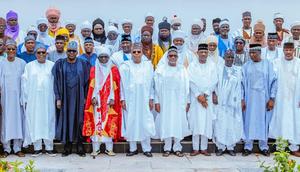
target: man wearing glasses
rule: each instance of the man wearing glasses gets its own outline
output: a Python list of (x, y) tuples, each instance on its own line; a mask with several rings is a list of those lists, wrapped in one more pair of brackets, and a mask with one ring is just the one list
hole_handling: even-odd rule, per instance
[(122, 86), (123, 91), (121, 95), (121, 100), (123, 111), (123, 127), (122, 133), (129, 143), (130, 149), (126, 156), (132, 156), (138, 154), (137, 147), (137, 142), (141, 142), (142, 148), (144, 155), (148, 157), (152, 157), (151, 151), (150, 138), (155, 135), (155, 127), (153, 114), (151, 112), (154, 106), (153, 101), (154, 97), (153, 74), (153, 69), (151, 61), (146, 61), (142, 60), (143, 55), (142, 52), (142, 44), (138, 43), (135, 43), (132, 48), (131, 52), (132, 56), (132, 60), (127, 61), (123, 63), (120, 67), (121, 80)]
[[(53, 86), (53, 76), (51, 72), (54, 63), (45, 59), (47, 54), (45, 45), (39, 45), (36, 50), (35, 53), (37, 60), (27, 64), (25, 68), (24, 72), (22, 76), (22, 100), (25, 116), (25, 130), (24, 145), (25, 147), (33, 143), (34, 147), (34, 152), (31, 156), (36, 157), (42, 154), (42, 141), (45, 145), (46, 153), (50, 156), (55, 156), (55, 153), (53, 151), (53, 140), (55, 136), (55, 101)], [(43, 106), (39, 105), (43, 101)]]
[(82, 157), (86, 156), (83, 146), (82, 128), (83, 124), (85, 98), (86, 98), (88, 86), (90, 65), (87, 61), (77, 58), (78, 51), (78, 45), (76, 41), (72, 41), (68, 43), (67, 52), (67, 58), (63, 59), (59, 59), (55, 64), (52, 70), (52, 74), (54, 75), (54, 89), (56, 104), (56, 106), (59, 110), (57, 116), (58, 118), (56, 124), (56, 139), (60, 140), (64, 145), (64, 151), (61, 156), (69, 156), (72, 152), (72, 144), (76, 142), (77, 148), (77, 154)]
[(1, 154), (1, 158), (6, 158), (11, 152), (11, 141), (13, 141), (13, 150), (16, 155), (24, 158), (25, 154), (21, 152), (21, 149), (23, 137), (23, 113), (21, 105), (21, 77), (23, 73), (26, 62), (20, 58), (16, 58), (17, 45), (15, 41), (11, 39), (6, 41), (6, 46), (7, 58), (2, 60), (0, 63), (0, 83), (1, 97), (2, 115), (1, 141), (3, 144), (4, 149), (4, 153)]

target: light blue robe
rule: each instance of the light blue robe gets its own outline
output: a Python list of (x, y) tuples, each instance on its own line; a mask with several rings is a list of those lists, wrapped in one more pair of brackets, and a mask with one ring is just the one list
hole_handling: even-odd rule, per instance
[(268, 128), (270, 120), (272, 115), (272, 111), (267, 111), (266, 105), (270, 98), (275, 98), (276, 93), (277, 89), (277, 78), (275, 73), (271, 62), (265, 59), (264, 59), (259, 62), (248, 61), (242, 68), (242, 73), (243, 77), (242, 82), (242, 94), (246, 103), (246, 110), (243, 115), (244, 125), (244, 129), (246, 140), (268, 140)]

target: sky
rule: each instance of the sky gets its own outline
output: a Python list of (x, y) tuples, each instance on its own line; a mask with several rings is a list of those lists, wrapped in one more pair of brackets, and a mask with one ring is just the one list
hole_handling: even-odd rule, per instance
[(53, 6), (57, 7), (61, 10), (62, 16), (61, 15), (62, 21), (67, 20), (74, 20), (78, 25), (88, 19), (91, 23), (95, 18), (99, 17), (105, 21), (106, 25), (109, 19), (116, 19), (120, 21), (125, 18), (128, 18), (132, 20), (134, 24), (134, 28), (137, 29), (142, 26), (144, 20), (144, 16), (148, 11), (154, 14), (156, 18), (156, 25), (160, 22), (164, 16), (168, 17), (169, 19), (175, 14), (181, 18), (183, 22), (182, 29), (187, 32), (190, 29), (191, 23), (195, 18), (206, 18), (208, 22), (207, 32), (210, 33), (212, 31), (211, 24), (212, 19), (217, 17), (229, 19), (231, 26), (231, 31), (234, 31), (241, 27), (241, 13), (245, 11), (252, 11), (253, 25), (257, 19), (263, 19), (268, 31), (273, 31), (273, 14), (276, 12), (281, 12), (285, 17), (285, 27), (289, 28), (290, 24), (295, 21), (300, 20), (300, 15), (294, 15), (299, 12), (300, 2), (299, 0), (242, 0), (157, 0), (148, 1), (142, 0), (0, 0), (0, 8), (1, 6), (0, 16), (5, 18), (6, 13), (11, 9), (18, 12), (21, 29), (25, 31), (29, 25), (35, 25), (37, 19), (45, 16), (45, 12), (48, 7)]

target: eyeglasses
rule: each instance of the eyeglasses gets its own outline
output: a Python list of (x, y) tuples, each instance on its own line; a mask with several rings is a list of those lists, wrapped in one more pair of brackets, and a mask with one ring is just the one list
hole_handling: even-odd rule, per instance
[(46, 51), (40, 51), (36, 52), (37, 54), (42, 55), (46, 54)]
[(242, 42), (238, 42), (237, 40), (236, 44), (245, 44)]
[(142, 52), (140, 51), (134, 51), (131, 53), (136, 54), (140, 54)]
[(76, 53), (78, 51), (76, 50), (67, 50), (68, 53)]
[(99, 56), (99, 58), (109, 58), (109, 56)]
[(7, 48), (7, 51), (15, 51), (17, 49), (13, 48)]

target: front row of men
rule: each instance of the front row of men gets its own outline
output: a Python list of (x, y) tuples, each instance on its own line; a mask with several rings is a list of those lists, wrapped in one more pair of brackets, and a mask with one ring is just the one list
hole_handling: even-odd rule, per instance
[(67, 49), (67, 58), (58, 60), (55, 64), (46, 59), (46, 48), (42, 45), (36, 48), (36, 60), (25, 65), (24, 61), (16, 57), (16, 45), (14, 41), (8, 40), (6, 44), (7, 58), (0, 61), (0, 79), (2, 114), (1, 140), (5, 151), (0, 157), (6, 157), (12, 152), (10, 145), (13, 141), (13, 152), (20, 157), (26, 156), (21, 151), (22, 146), (34, 145), (34, 156), (42, 155), (42, 141), (45, 145), (46, 153), (54, 157), (53, 140), (57, 139), (63, 143), (65, 147), (62, 156), (67, 156), (72, 153), (72, 144), (76, 143), (78, 155), (85, 156), (83, 143), (87, 137), (92, 143), (93, 149), (92, 156), (100, 154), (100, 144), (105, 142), (107, 155), (113, 156), (113, 140), (127, 139), (130, 148), (127, 157), (137, 154), (137, 142), (141, 142), (143, 152), (145, 156), (151, 157), (151, 138), (157, 136), (165, 142), (163, 156), (167, 157), (173, 151), (176, 156), (183, 157), (182, 146), (180, 142), (184, 137), (192, 135), (193, 150), (190, 155), (195, 156), (199, 154), (210, 155), (208, 151), (208, 139), (213, 139), (217, 146), (216, 155), (221, 156), (226, 150), (230, 155), (235, 156), (234, 147), (242, 138), (245, 142), (243, 156), (251, 154), (253, 147), (253, 140), (259, 140), (259, 147), (263, 155), (269, 156), (268, 138), (276, 138), (281, 136), (290, 142), (290, 149), (295, 156), (300, 156), (299, 150), (300, 136), (300, 118), (299, 114), (300, 98), (300, 62), (298, 58), (294, 58), (294, 43), (284, 43), (284, 56), (276, 59), (272, 62), (261, 58), (261, 45), (251, 43), (249, 53), (251, 59), (241, 67), (233, 65), (235, 53), (231, 50), (227, 50), (223, 59), (219, 59), (222, 63), (217, 64), (209, 58), (208, 44), (200, 44), (197, 51), (198, 59), (186, 66), (176, 63), (180, 57), (176, 47), (170, 47), (166, 54), (167, 63), (159, 63), (154, 73), (151, 61), (145, 59), (142, 52), (142, 45), (137, 43), (133, 45), (131, 52), (131, 60), (127, 60), (118, 68), (112, 63), (110, 51), (106, 47), (102, 47), (98, 53), (98, 57), (93, 67), (86, 61), (77, 57), (78, 46), (76, 42), (69, 42)]

